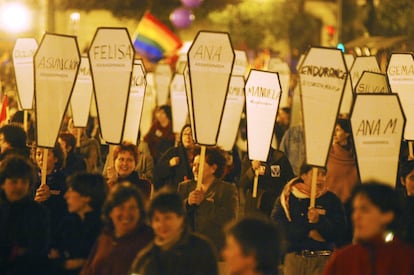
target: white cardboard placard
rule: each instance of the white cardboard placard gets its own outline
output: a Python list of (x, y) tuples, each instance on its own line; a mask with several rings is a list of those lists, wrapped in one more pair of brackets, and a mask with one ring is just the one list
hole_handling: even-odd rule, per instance
[(247, 127), (248, 153), (249, 159), (262, 161), (266, 162), (267, 160), (275, 122), (281, 96), (281, 88), (279, 78), (277, 73), (265, 71), (251, 70), (245, 85), (246, 103)]
[(70, 102), (70, 108), (72, 112), (73, 122), (75, 127), (85, 127), (87, 126), (90, 110), (93, 92), (93, 86), (88, 57), (81, 57), (81, 61), (79, 70)]
[(232, 75), (239, 76), (245, 76), (248, 65), (247, 55), (245, 51), (239, 50), (234, 50), (235, 56), (234, 67), (233, 65)]
[(154, 74), (155, 87), (156, 91), (157, 99), (157, 105), (159, 106), (167, 104), (168, 100), (169, 90), (170, 83), (172, 78), (172, 71), (169, 64), (158, 64), (155, 69)]
[(187, 105), (189, 114), (190, 122), (192, 130), (192, 134), (193, 140), (196, 140), (195, 135), (194, 115), (193, 108), (192, 94), (191, 87), (191, 82), (190, 80), (189, 69), (187, 65), (184, 69), (184, 74), (185, 88), (187, 100)]
[(387, 69), (387, 74), (390, 86), (393, 93), (397, 93), (399, 96), (404, 113), (405, 113), (406, 121), (404, 132), (404, 139), (412, 141), (414, 140), (414, 64), (413, 55), (410, 53), (393, 53), (390, 58)]
[(188, 52), (188, 61), (190, 77), (192, 102), (193, 106), (195, 142), (201, 145), (214, 145), (216, 144), (222, 116), (231, 74), (235, 57), (229, 34), (222, 32), (214, 32), (200, 31), (197, 35), (191, 47)]
[(133, 72), (131, 80), (130, 92), (129, 97), (127, 109), (126, 118), (123, 136), (123, 140), (132, 142), (134, 144), (138, 145), (138, 137), (141, 119), (144, 101), (145, 96), (146, 84), (145, 76), (144, 71), (141, 65), (135, 63), (133, 67)]
[(16, 83), (19, 101), (21, 106), (23, 110), (30, 110), (33, 108), (34, 86), (34, 74), (33, 57), (38, 47), (37, 41), (33, 38), (18, 38), (15, 43), (13, 50), (13, 65), (15, 73)]
[(125, 122), (127, 102), (128, 100), (135, 53), (127, 28), (108, 28), (102, 27), (97, 29), (89, 50), (89, 57), (94, 87), (101, 133), (103, 138), (107, 143), (114, 144), (119, 144), (122, 139), (123, 130)]
[(240, 122), (241, 116), (245, 102), (245, 95), (244, 91), (245, 83), (243, 76), (231, 76), (228, 92), (224, 109), (223, 116), (219, 133), (217, 144), (219, 146), (226, 151), (231, 151), (234, 145), (238, 131)]
[(34, 56), (35, 88), (36, 135), (37, 137), (37, 147), (54, 148), (61, 126), (62, 120), (67, 108), (78, 72), (80, 64), (80, 55), (76, 37), (46, 33), (43, 37), (39, 47)]
[(361, 76), (356, 85), (355, 89), (355, 93), (390, 93), (390, 88), (389, 88), (387, 79), (385, 74), (366, 71), (364, 71)]
[(397, 178), (398, 163), (401, 141), (405, 120), (397, 94), (357, 94), (355, 100), (351, 116), (351, 123), (356, 153), (360, 177), (362, 182), (374, 180), (394, 186)]
[(188, 109), (186, 92), (184, 74), (175, 74), (171, 82), (170, 87), (171, 104), (173, 125), (173, 133), (180, 133), (183, 127), (186, 123), (188, 115)]
[[(343, 97), (341, 103), (340, 110), (340, 114), (345, 114), (349, 115), (350, 112), (352, 107), (353, 99), (353, 92), (350, 75), (348, 72), (347, 80), (345, 86)], [(345, 63), (348, 71), (349, 72), (353, 64), (355, 57), (351, 54), (344, 54)]]
[(355, 88), (358, 81), (364, 71), (375, 72), (380, 73), (380, 68), (377, 60), (375, 56), (359, 56), (355, 58), (355, 59), (351, 69), (350, 70), (350, 74), (352, 86), (352, 87), (355, 92)]
[(278, 73), (283, 93), (282, 92), (282, 97), (280, 103), (280, 107), (288, 107), (290, 106), (289, 101), (289, 94), (290, 74), (290, 70), (289, 65), (280, 58), (270, 58), (268, 66), (268, 71), (274, 72)]
[(154, 75), (151, 71), (146, 74), (146, 89), (145, 93), (143, 109), (141, 119), (140, 127), (141, 135), (142, 137), (147, 134), (151, 127), (153, 120), (153, 112), (156, 107), (156, 97), (154, 85)]
[(312, 47), (308, 52), (299, 70), (300, 78), (301, 94), (303, 114), (305, 138), (306, 158), (307, 164), (318, 167), (325, 167), (328, 155), (331, 145), (332, 136), (342, 97), (347, 76), (347, 72), (345, 63), (342, 53), (339, 49)]

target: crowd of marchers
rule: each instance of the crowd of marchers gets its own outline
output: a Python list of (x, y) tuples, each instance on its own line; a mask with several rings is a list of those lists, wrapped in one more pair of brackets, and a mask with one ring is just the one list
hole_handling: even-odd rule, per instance
[[(414, 238), (414, 162), (402, 150), (399, 166), (399, 173), (395, 189), (376, 181), (360, 183), (349, 121), (341, 117), (337, 121), (326, 167), (316, 169), (305, 163), (303, 130), (301, 126), (289, 127), (290, 108), (280, 108), (275, 125), (274, 134), (275, 143), (270, 146), (267, 162), (250, 160), (243, 144), (246, 139), (245, 124), (242, 120), (236, 144), (232, 151), (224, 151), (218, 147), (207, 146), (204, 158), (201, 149), (194, 141), (192, 125), (185, 125), (179, 135), (172, 132), (171, 108), (166, 105), (156, 108), (153, 124), (138, 142), (124, 141), (116, 146), (100, 143), (96, 120), (90, 119), (91, 127), (77, 129), (70, 118), (65, 119), (54, 148), (37, 147), (31, 133), (24, 130), (20, 112), (11, 117), (12, 122), (0, 127), (0, 274), (10, 275), (43, 274), (119, 275), (128, 274), (162, 275), (167, 274), (283, 274), (287, 275), (326, 274), (414, 274), (413, 248)], [(315, 201), (311, 205), (311, 184), (316, 179)], [(257, 191), (253, 189), (255, 175), (258, 179)]]

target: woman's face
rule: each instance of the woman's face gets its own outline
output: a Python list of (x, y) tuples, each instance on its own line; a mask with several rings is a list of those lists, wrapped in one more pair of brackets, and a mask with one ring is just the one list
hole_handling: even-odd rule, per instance
[[(47, 159), (47, 167), (48, 175), (52, 170), (53, 172), (53, 169), (58, 160), (57, 159), (54, 155), (53, 151), (52, 150), (48, 150)], [(43, 153), (45, 151), (41, 148), (37, 148), (36, 151), (36, 162), (39, 168), (42, 169), (43, 161)]]
[(378, 206), (374, 205), (366, 195), (362, 194), (357, 194), (353, 201), (353, 209), (352, 218), (354, 230), (354, 237), (358, 240), (370, 240), (373, 238), (380, 236), (385, 233), (386, 226), (392, 222), (394, 215), (392, 212), (387, 212), (383, 213)]
[(86, 196), (82, 196), (79, 192), (76, 191), (71, 188), (69, 188), (66, 192), (64, 196), (66, 200), (68, 209), (69, 212), (79, 214), (84, 212), (84, 211), (90, 207), (89, 202), (90, 204), (90, 197)]
[(401, 177), (401, 182), (402, 184), (405, 188), (408, 196), (414, 196), (414, 170), (412, 170), (405, 178)]
[(164, 110), (161, 109), (157, 111), (155, 115), (156, 118), (161, 125), (168, 125), (169, 123), (169, 119), (167, 115)]
[[(203, 172), (203, 180), (211, 177), (215, 177), (214, 174), (217, 168), (217, 164), (209, 165), (206, 160), (204, 163)], [(198, 174), (199, 170), (200, 156), (198, 155), (194, 157), (193, 166), (192, 170), (194, 175), (195, 180), (197, 180), (199, 175)]]
[(183, 131), (182, 136), (182, 143), (185, 149), (186, 148), (192, 148), (194, 146), (194, 142), (192, 136), (192, 131), (190, 127), (186, 127)]
[(162, 240), (168, 240), (172, 238), (176, 235), (182, 230), (184, 222), (184, 217), (178, 215), (174, 212), (165, 212), (165, 213), (155, 210), (151, 222), (152, 227), (156, 236)]
[(348, 141), (347, 140), (350, 135), (350, 134), (344, 131), (338, 123), (335, 127), (335, 129), (333, 141), (336, 144), (342, 145), (346, 145)]
[(136, 163), (134, 157), (132, 153), (128, 151), (120, 151), (116, 159), (115, 160), (115, 169), (119, 176), (122, 177), (126, 177), (130, 175), (134, 170), (136, 166)]
[(226, 235), (226, 244), (222, 252), (222, 255), (225, 262), (227, 270), (229, 274), (241, 274), (249, 270), (254, 271), (256, 264), (255, 259), (253, 255), (246, 255), (243, 253), (241, 245), (233, 235)]
[(121, 204), (114, 207), (109, 214), (109, 216), (114, 226), (117, 237), (123, 236), (132, 232), (137, 228), (140, 218), (140, 213), (137, 201), (132, 197), (127, 200)]

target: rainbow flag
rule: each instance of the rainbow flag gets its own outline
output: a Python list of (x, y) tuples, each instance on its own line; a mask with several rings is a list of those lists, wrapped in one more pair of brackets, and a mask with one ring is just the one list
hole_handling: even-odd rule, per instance
[(146, 12), (140, 21), (135, 32), (133, 36), (134, 46), (137, 52), (142, 55), (146, 56), (150, 61), (156, 62), (166, 56), (174, 55), (176, 50), (182, 46), (182, 41), (170, 30), (149, 12)]

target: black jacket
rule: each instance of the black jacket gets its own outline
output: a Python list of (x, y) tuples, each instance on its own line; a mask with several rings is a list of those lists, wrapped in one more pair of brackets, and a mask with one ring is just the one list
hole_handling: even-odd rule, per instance
[(132, 266), (132, 271), (139, 274), (152, 275), (214, 275), (218, 274), (217, 260), (213, 251), (213, 249), (208, 241), (197, 235), (184, 231), (180, 240), (171, 248), (167, 250), (163, 250), (153, 243), (147, 246), (144, 250), (139, 253)]
[(45, 274), (48, 262), (47, 256), (50, 231), (49, 227), (50, 223), (48, 213), (44, 206), (31, 200), (29, 196), (17, 202), (12, 203), (7, 200), (4, 192), (2, 189), (0, 192), (0, 274), (5, 275)]

